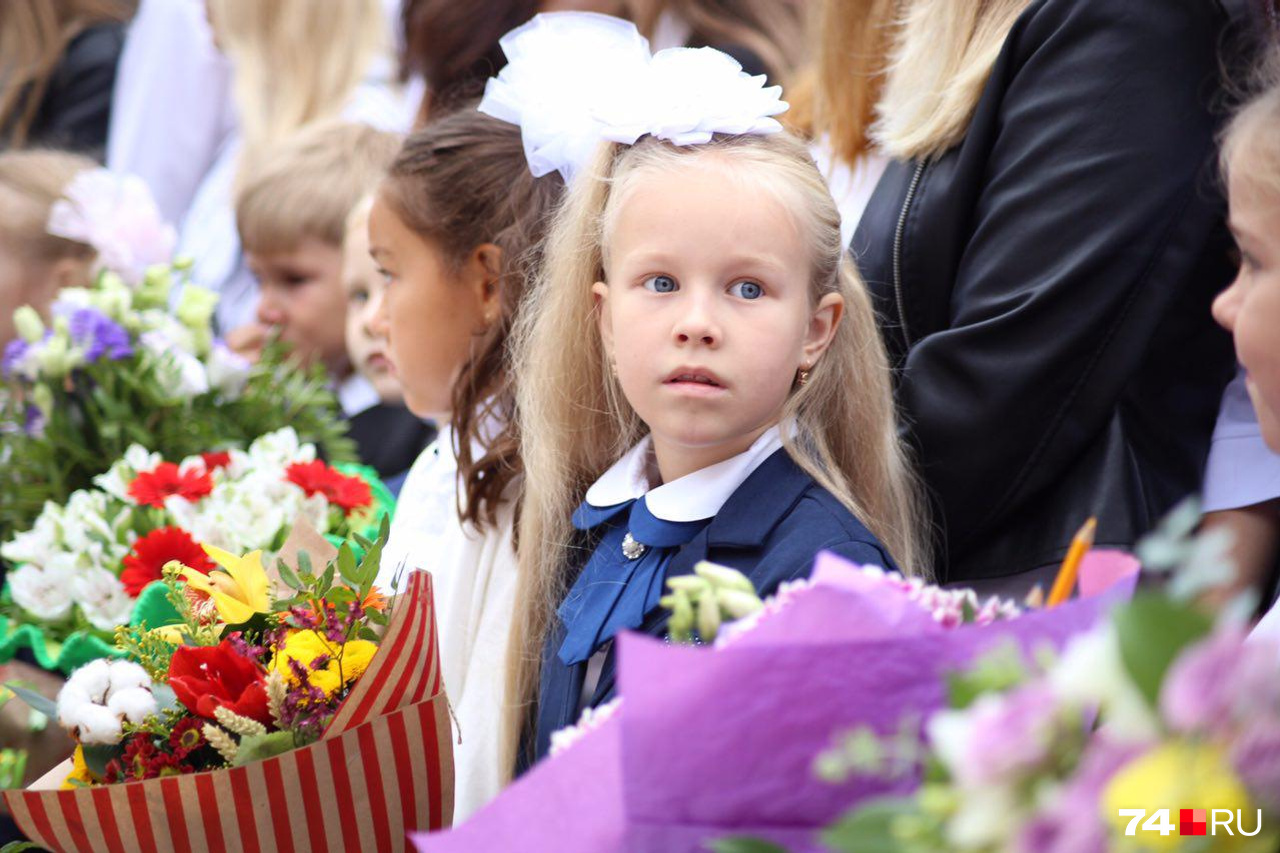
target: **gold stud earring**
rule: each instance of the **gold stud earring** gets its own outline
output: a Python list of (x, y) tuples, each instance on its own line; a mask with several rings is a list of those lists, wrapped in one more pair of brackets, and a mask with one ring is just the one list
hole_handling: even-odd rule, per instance
[(807, 366), (803, 366), (798, 370), (797, 377), (797, 384), (800, 386), (804, 386), (808, 381), (810, 373), (810, 368)]

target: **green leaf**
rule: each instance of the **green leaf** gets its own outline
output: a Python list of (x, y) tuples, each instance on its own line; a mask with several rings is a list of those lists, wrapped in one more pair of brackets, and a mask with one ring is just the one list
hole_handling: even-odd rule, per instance
[(1114, 613), (1113, 620), (1117, 633), (1121, 660), (1128, 674), (1152, 708), (1157, 708), (1160, 689), (1168, 669), (1183, 650), (1209, 634), (1213, 626), (1212, 619), (1200, 610), (1153, 593), (1142, 593)]
[(326, 568), (321, 578), (317, 592), (320, 597), (326, 597), (332, 589), (335, 575), (335, 567), (333, 563), (329, 563)]
[(386, 613), (378, 610), (370, 609), (365, 612), (365, 616), (368, 622), (376, 625), (385, 626), (389, 623)]
[(336, 563), (342, 577), (349, 585), (358, 587), (360, 582), (357, 572), (357, 565), (354, 553), (349, 545), (345, 541), (339, 548)]
[(169, 685), (161, 682), (153, 682), (151, 689), (152, 694), (156, 701), (158, 710), (162, 712), (168, 710), (178, 710), (180, 706), (175, 693)]
[(124, 749), (120, 744), (114, 745), (82, 745), (82, 751), (86, 765), (90, 772), (100, 778), (104, 777), (107, 771), (107, 763), (123, 755)]
[(914, 815), (918, 812), (913, 798), (887, 797), (870, 800), (843, 816), (820, 834), (823, 845), (841, 853), (899, 853), (903, 845), (895, 835), (893, 825), (901, 817)]
[(377, 632), (367, 625), (362, 625), (357, 633), (357, 638), (377, 643), (381, 640)]
[(39, 851), (44, 849), (37, 844), (25, 841), (12, 841), (0, 848), (0, 853), (25, 853), (25, 851)]
[(290, 565), (283, 560), (277, 558), (277, 570), (281, 579), (286, 585), (295, 590), (300, 591), (305, 588), (297, 574)]
[[(314, 579), (314, 570), (312, 561), (309, 553), (304, 550), (300, 550), (297, 556), (298, 560), (298, 568), (304, 578)], [(304, 586), (295, 587), (301, 590)]]
[(56, 702), (32, 690), (13, 682), (5, 683), (5, 687), (34, 710), (51, 719), (57, 720), (57, 707)]
[(249, 763), (262, 760), (294, 750), (297, 746), (292, 731), (279, 731), (257, 735), (249, 735), (241, 738), (234, 762), (234, 766), (242, 766)]
[(787, 853), (786, 848), (764, 840), (743, 836), (732, 836), (710, 842), (708, 846), (712, 853)]

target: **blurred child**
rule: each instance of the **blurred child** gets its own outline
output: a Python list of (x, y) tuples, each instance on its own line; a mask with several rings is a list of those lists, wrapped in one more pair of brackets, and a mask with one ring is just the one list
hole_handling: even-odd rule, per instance
[(384, 416), (400, 425), (393, 429), (380, 413), (377, 424), (361, 423), (360, 414), (382, 403), (377, 391), (353, 366), (347, 347), (347, 297), (343, 282), (343, 241), (352, 208), (375, 186), (395, 156), (400, 138), (359, 123), (322, 123), (297, 134), (245, 170), (244, 183), (236, 201), (236, 222), (248, 266), (257, 278), (259, 291), (255, 323), (228, 340), (245, 355), (255, 355), (272, 334), (278, 336), (302, 366), (322, 365), (335, 386), (344, 414), (352, 420), (352, 432), (362, 459), (390, 478), (407, 469), (422, 447), (389, 446), (384, 437), (387, 430), (415, 432), (421, 425), (400, 406)]
[(62, 287), (88, 285), (95, 253), (90, 245), (49, 234), (47, 229), (51, 208), (78, 173), (97, 167), (93, 161), (79, 155), (45, 150), (0, 153), (0, 349), (14, 338), (13, 313), (21, 305), (33, 305), (46, 319), (49, 307)]
[(370, 247), (387, 281), (374, 331), (383, 334), (410, 411), (441, 423), (440, 438), (416, 461), (402, 490), (378, 583), (386, 590), (400, 566), (432, 571), (444, 682), (458, 720), (461, 742), (455, 749), (455, 823), (462, 820), (497, 794), (510, 769), (499, 748), (498, 728), (504, 706), (507, 645), (517, 581), (513, 531), (523, 472), (519, 436), (513, 416), (518, 377), (507, 361), (508, 336), (524, 298), (530, 268), (536, 263), (546, 225), (564, 187), (559, 175), (531, 176), (518, 128), (464, 107), (411, 134), (381, 187), (370, 214)]
[[(1234, 117), (1223, 138), (1221, 165), (1227, 180), (1230, 206), (1229, 223), (1239, 251), (1240, 265), (1236, 280), (1214, 303), (1214, 317), (1233, 335), (1241, 373), (1227, 389), (1215, 433), (1204, 485), (1207, 527), (1225, 527), (1235, 532), (1234, 555), (1241, 568), (1241, 583), (1260, 589), (1267, 604), (1274, 598), (1280, 554), (1280, 50), (1275, 50), (1264, 64), (1260, 92)], [(1280, 630), (1280, 610), (1270, 616)]]
[[(373, 446), (366, 461), (377, 469), (380, 456), (391, 460), (412, 459), (426, 447), (435, 435), (435, 428), (427, 421), (403, 418), (403, 391), (388, 356), (386, 336), (375, 332), (376, 316), (386, 284), (369, 252), (368, 225), (372, 196), (360, 201), (349, 217), (344, 241), (342, 278), (346, 299), (346, 344), (349, 359), (355, 371), (372, 386), (378, 397), (378, 403), (351, 417), (351, 429), (358, 442)], [(400, 473), (388, 476), (384, 481), (394, 494), (398, 495), (408, 473), (407, 465)]]

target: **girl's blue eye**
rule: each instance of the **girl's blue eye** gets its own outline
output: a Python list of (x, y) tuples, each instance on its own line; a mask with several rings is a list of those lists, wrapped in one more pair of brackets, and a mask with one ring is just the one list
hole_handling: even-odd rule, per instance
[(740, 298), (751, 300), (760, 298), (763, 294), (763, 289), (760, 284), (752, 281), (741, 281), (731, 286), (730, 291), (731, 294)]
[(663, 275), (655, 275), (644, 280), (643, 285), (648, 290), (659, 293), (668, 293), (673, 292), (679, 288), (674, 279), (669, 276)]

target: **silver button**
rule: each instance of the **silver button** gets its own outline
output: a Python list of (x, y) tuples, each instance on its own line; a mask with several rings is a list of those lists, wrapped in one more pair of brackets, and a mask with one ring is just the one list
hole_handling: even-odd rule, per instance
[(624, 537), (621, 547), (623, 555), (629, 560), (634, 560), (640, 558), (647, 550), (647, 546), (635, 540), (629, 531)]

